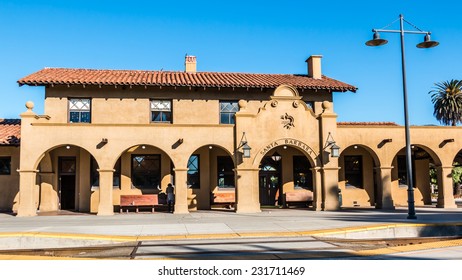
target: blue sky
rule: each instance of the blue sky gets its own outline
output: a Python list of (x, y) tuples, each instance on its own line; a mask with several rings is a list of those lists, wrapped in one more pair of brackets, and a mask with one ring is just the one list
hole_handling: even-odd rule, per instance
[[(403, 113), (400, 45), (399, 34), (382, 34), (381, 37), (389, 40), (389, 44), (376, 48), (366, 47), (364, 42), (372, 38), (372, 28), (382, 28), (397, 19), (400, 14), (420, 29), (432, 32), (432, 39), (439, 41), (441, 46), (431, 49), (418, 49), (414, 46), (423, 40), (423, 35), (406, 35), (406, 57), (410, 123), (416, 125), (439, 124), (433, 116), (433, 106), (428, 93), (436, 82), (453, 79), (462, 79), (461, 57), (462, 39), (461, 1), (396, 1), (249, 1), (143, 1), (139, 0), (125, 1), (52, 1), (18, 1), (0, 0), (0, 118), (16, 118), (25, 110), (24, 103), (31, 99), (36, 105), (34, 111), (39, 114), (43, 113), (44, 88), (38, 87), (18, 86), (16, 80), (45, 67), (88, 68), (106, 69), (183, 70), (185, 53), (197, 56), (199, 71), (263, 73), (306, 73), (305, 59), (312, 54), (323, 54), (323, 74), (359, 87), (357, 93), (335, 93), (334, 98), (338, 121), (390, 121), (403, 124)], [(388, 28), (400, 29), (397, 22)], [(413, 26), (407, 25), (406, 29), (412, 30)]]

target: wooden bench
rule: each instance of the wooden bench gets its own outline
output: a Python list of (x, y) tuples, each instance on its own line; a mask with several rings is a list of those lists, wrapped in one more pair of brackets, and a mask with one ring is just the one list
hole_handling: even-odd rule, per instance
[(216, 192), (211, 194), (211, 205), (214, 205), (219, 204), (227, 206), (229, 208), (233, 208), (235, 204), (236, 199), (235, 198), (235, 193), (233, 192)]
[(159, 205), (158, 200), (158, 195), (154, 194), (152, 195), (121, 195), (120, 198), (120, 213), (122, 213), (123, 209), (126, 209), (127, 214), (129, 212), (129, 208), (135, 208), (137, 213), (139, 212), (139, 208), (144, 207), (150, 207), (153, 213), (155, 211), (154, 207)]
[(288, 207), (292, 204), (297, 204), (307, 206), (313, 202), (313, 192), (311, 191), (292, 191), (284, 193), (284, 207)]

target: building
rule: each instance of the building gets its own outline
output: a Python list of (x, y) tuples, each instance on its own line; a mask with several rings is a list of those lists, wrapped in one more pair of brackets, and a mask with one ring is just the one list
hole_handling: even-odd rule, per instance
[[(20, 120), (0, 121), (0, 162), (1, 208), (14, 211), (19, 216), (33, 216), (40, 212), (67, 210), (112, 215), (119, 208), (121, 195), (136, 194), (163, 194), (169, 182), (175, 185), (175, 214), (211, 208), (214, 198), (226, 194), (235, 201), (234, 211), (241, 213), (258, 213), (262, 206), (283, 205), (288, 194), (312, 196), (312, 210), (336, 210), (340, 207), (367, 206), (390, 209), (407, 203), (406, 169), (404, 161), (404, 128), (393, 123), (337, 123), (332, 92), (356, 91), (356, 87), (325, 76), (321, 71), (321, 55), (307, 58), (307, 73), (302, 75), (196, 72), (196, 57), (186, 55), (184, 72), (160, 71), (104, 70), (46, 68), (19, 80), (19, 85), (45, 87), (44, 115), (35, 114), (33, 102), (28, 102)], [(462, 131), (458, 127), (411, 127), (416, 205), (432, 204), (432, 197), (437, 198), (437, 207), (456, 208), (451, 172), (462, 146), (459, 142)], [(436, 183), (430, 181), (430, 169), (437, 175)], [(341, 148), (339, 157), (334, 156), (336, 146)]]

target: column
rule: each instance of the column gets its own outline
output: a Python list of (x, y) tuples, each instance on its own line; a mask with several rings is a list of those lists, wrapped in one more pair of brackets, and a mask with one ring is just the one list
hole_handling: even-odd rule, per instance
[(322, 210), (337, 210), (340, 208), (339, 201), (338, 175), (339, 167), (323, 167), (322, 170), (323, 173), (322, 188), (324, 190), (323, 197)]
[(186, 168), (176, 168), (174, 169), (175, 175), (175, 199), (174, 214), (187, 214), (189, 213), (188, 206), (188, 198), (187, 177), (187, 173), (188, 169)]
[(321, 168), (319, 167), (311, 168), (314, 180), (313, 193), (314, 197), (312, 198), (314, 199), (313, 204), (313, 208), (316, 212), (322, 210), (322, 188), (321, 181), (322, 183), (321, 174)]
[(58, 195), (56, 191), (53, 186), (54, 172), (41, 172), (38, 174), (40, 177), (40, 200), (39, 209), (41, 212), (54, 211), (58, 211)]
[(332, 103), (328, 101), (324, 101), (322, 104), (323, 111), (319, 118), (320, 122), (320, 134), (321, 136), (319, 145), (320, 147), (320, 156), (322, 168), (322, 193), (323, 197), (321, 206), (323, 210), (339, 210), (339, 203), (338, 170), (339, 170), (338, 163), (338, 158), (331, 156), (330, 146), (325, 146), (330, 141), (335, 141), (337, 128), (336, 114), (333, 111)]
[(452, 172), (453, 166), (437, 166), (438, 192), (437, 208), (457, 208), (454, 198), (453, 193), (453, 187)]
[(98, 169), (100, 179), (99, 196), (99, 200), (98, 211), (97, 215), (104, 216), (114, 215), (113, 196), (113, 177), (114, 169)]
[(377, 192), (377, 198), (376, 209), (395, 209), (393, 200), (392, 195), (392, 175), (391, 175), (393, 167), (391, 166), (382, 166), (378, 168), (377, 167), (379, 176), (379, 182)]
[(37, 170), (19, 170), (20, 174), (19, 198), (19, 203), (17, 217), (28, 217), (37, 215), (36, 211), (35, 198), (35, 188), (36, 176)]
[(259, 191), (259, 169), (247, 168), (249, 169), (235, 169), (236, 175), (236, 213), (257, 213), (261, 212), (260, 206)]

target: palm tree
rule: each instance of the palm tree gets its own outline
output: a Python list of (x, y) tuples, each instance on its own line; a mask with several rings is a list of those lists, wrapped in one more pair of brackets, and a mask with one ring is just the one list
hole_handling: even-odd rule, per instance
[(434, 115), (439, 122), (445, 125), (449, 125), (456, 126), (457, 123), (462, 123), (462, 80), (456, 80), (452, 79), (454, 80), (435, 83), (435, 88), (428, 93), (433, 95), (431, 95), (432, 101), (434, 105)]

